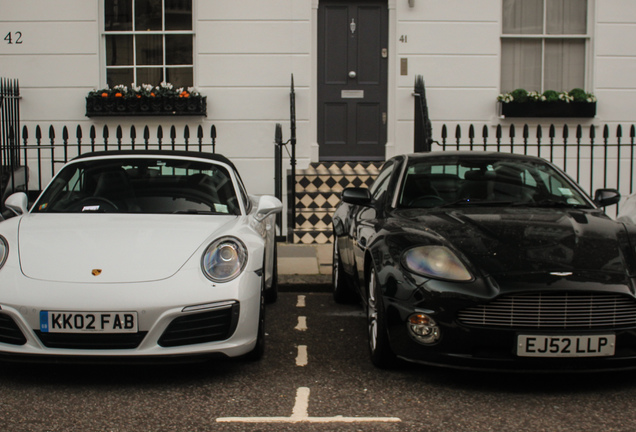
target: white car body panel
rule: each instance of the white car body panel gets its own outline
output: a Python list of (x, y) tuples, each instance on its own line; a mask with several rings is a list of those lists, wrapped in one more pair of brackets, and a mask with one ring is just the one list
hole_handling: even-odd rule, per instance
[[(31, 214), (21, 220), (19, 232), (20, 260), (23, 273), (30, 278), (41, 280), (77, 283), (115, 283), (153, 281), (167, 278), (175, 274), (201, 245), (208, 240), (202, 233), (208, 233), (211, 237), (221, 228), (220, 235), (231, 231), (238, 216), (220, 216), (176, 215), (98, 214), (91, 215), (81, 214)], [(90, 272), (94, 269), (102, 270), (97, 278)]]

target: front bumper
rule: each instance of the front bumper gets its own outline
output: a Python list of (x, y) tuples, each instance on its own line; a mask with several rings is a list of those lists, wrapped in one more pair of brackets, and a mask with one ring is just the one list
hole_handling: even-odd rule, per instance
[[(507, 327), (468, 325), (457, 318), (458, 311), (469, 304), (451, 296), (439, 296), (431, 309), (425, 309), (407, 301), (399, 301), (391, 297), (384, 297), (388, 322), (389, 339), (394, 353), (400, 358), (412, 362), (455, 368), (504, 371), (565, 372), (636, 369), (636, 324), (612, 327), (576, 329), (564, 328), (534, 328), (515, 326)], [(568, 357), (529, 357), (517, 355), (517, 349), (520, 335), (572, 337), (602, 335), (615, 335), (615, 347), (614, 354), (610, 356)], [(438, 326), (441, 337), (436, 343), (428, 345), (417, 342), (409, 332), (406, 324), (409, 316), (414, 313), (424, 313), (433, 317)]]
[[(23, 358), (60, 360), (66, 358), (96, 360), (109, 358), (150, 360), (175, 359), (204, 356), (217, 356), (236, 357), (250, 352), (256, 344), (261, 297), (261, 278), (256, 272), (246, 271), (238, 278), (226, 284), (215, 284), (202, 277), (185, 277), (178, 274), (166, 280), (132, 284), (66, 284), (20, 279), (18, 289), (4, 289), (0, 301), (0, 356), (7, 358)], [(97, 332), (47, 333), (40, 330), (40, 311), (109, 312), (137, 312), (139, 330), (134, 333), (101, 333)]]

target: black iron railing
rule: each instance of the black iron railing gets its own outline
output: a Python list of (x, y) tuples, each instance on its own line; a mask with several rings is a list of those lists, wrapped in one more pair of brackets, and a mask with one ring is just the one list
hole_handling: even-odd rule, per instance
[(19, 107), (20, 95), (19, 84), (18, 80), (13, 80), (2, 78), (0, 81), (0, 197), (2, 204), (7, 195), (13, 191), (18, 190), (23, 190), (27, 180), (27, 171), (21, 165), (19, 145), (20, 141), (20, 111)]

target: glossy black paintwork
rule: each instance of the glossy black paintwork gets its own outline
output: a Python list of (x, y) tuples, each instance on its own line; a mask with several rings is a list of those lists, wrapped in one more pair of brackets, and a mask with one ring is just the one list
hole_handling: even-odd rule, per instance
[[(398, 188), (401, 164), (407, 160), (407, 156), (398, 156), (391, 161), (395, 168), (390, 181), (389, 194), (381, 199), (340, 204), (334, 215), (334, 232), (338, 239), (343, 271), (360, 282), (352, 285), (359, 289), (362, 300), (366, 301), (366, 280), (370, 266), (375, 268), (383, 293), (393, 351), (399, 356), (412, 361), (464, 367), (507, 369), (600, 369), (608, 367), (636, 367), (636, 327), (613, 329), (620, 344), (613, 358), (567, 359), (525, 359), (516, 357), (514, 352), (517, 330), (467, 327), (457, 323), (457, 312), (474, 304), (487, 303), (501, 295), (540, 291), (559, 292), (582, 291), (604, 293), (611, 292), (631, 297), (635, 296), (636, 257), (634, 251), (635, 231), (611, 219), (590, 200), (589, 208), (550, 208), (470, 205), (427, 209), (408, 209), (392, 208), (392, 195)], [(403, 251), (418, 245), (445, 245), (455, 252), (474, 276), (471, 282), (457, 282), (436, 280), (411, 273), (401, 265)], [(433, 346), (424, 346), (414, 341), (406, 331), (405, 320), (414, 311), (427, 313), (434, 317), (442, 329), (442, 340)]]

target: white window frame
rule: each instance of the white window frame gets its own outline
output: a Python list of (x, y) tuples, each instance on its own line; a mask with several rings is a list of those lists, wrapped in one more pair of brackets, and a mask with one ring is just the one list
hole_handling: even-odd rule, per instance
[[(128, 69), (132, 67), (133, 71), (133, 78), (137, 77), (137, 67), (162, 69), (163, 73), (164, 81), (166, 80), (166, 69), (184, 67), (192, 67), (193, 81), (193, 86), (196, 87), (197, 80), (197, 76), (195, 64), (196, 60), (196, 33), (195, 29), (196, 21), (196, 14), (197, 0), (192, 0), (192, 30), (146, 31), (136, 31), (134, 17), (134, 2), (137, 0), (133, 0), (133, 31), (106, 31), (105, 26), (105, 0), (99, 1), (99, 25), (101, 37), (100, 44), (101, 55), (100, 58), (100, 80), (104, 88), (107, 84), (108, 69)], [(106, 35), (133, 35), (133, 65), (121, 66), (108, 66), (107, 61), (107, 50)], [(160, 65), (151, 65), (137, 66), (136, 40), (135, 35), (162, 35), (164, 38), (162, 45), (163, 51), (163, 63)], [(178, 65), (166, 65), (166, 50), (165, 35), (191, 35), (192, 39), (192, 64)], [(165, 11), (162, 12), (162, 28), (165, 28)], [(133, 82), (137, 85), (146, 84), (157, 84), (155, 83), (141, 83)], [(119, 83), (117, 84), (129, 85), (134, 83)], [(165, 1), (162, 0), (162, 7), (165, 7)]]
[(541, 89), (525, 89), (529, 91), (535, 90), (542, 92), (547, 90), (564, 91), (568, 91), (572, 89), (551, 89), (545, 88), (545, 67), (546, 45), (546, 40), (572, 39), (585, 41), (585, 62), (584, 89), (591, 92), (593, 89), (593, 45), (592, 41), (594, 33), (594, 29), (596, 6), (596, 0), (588, 0), (587, 9), (586, 34), (547, 34), (547, 0), (543, 0), (543, 29), (541, 34), (508, 34), (504, 33), (503, 11), (503, 0), (501, 0), (500, 5), (501, 32), (500, 55), (500, 77), (499, 81), (500, 91), (511, 91), (516, 89), (503, 89), (502, 81), (503, 81), (502, 69), (503, 57), (502, 42), (507, 39), (510, 40), (516, 39), (541, 40), (542, 61), (541, 70)]

